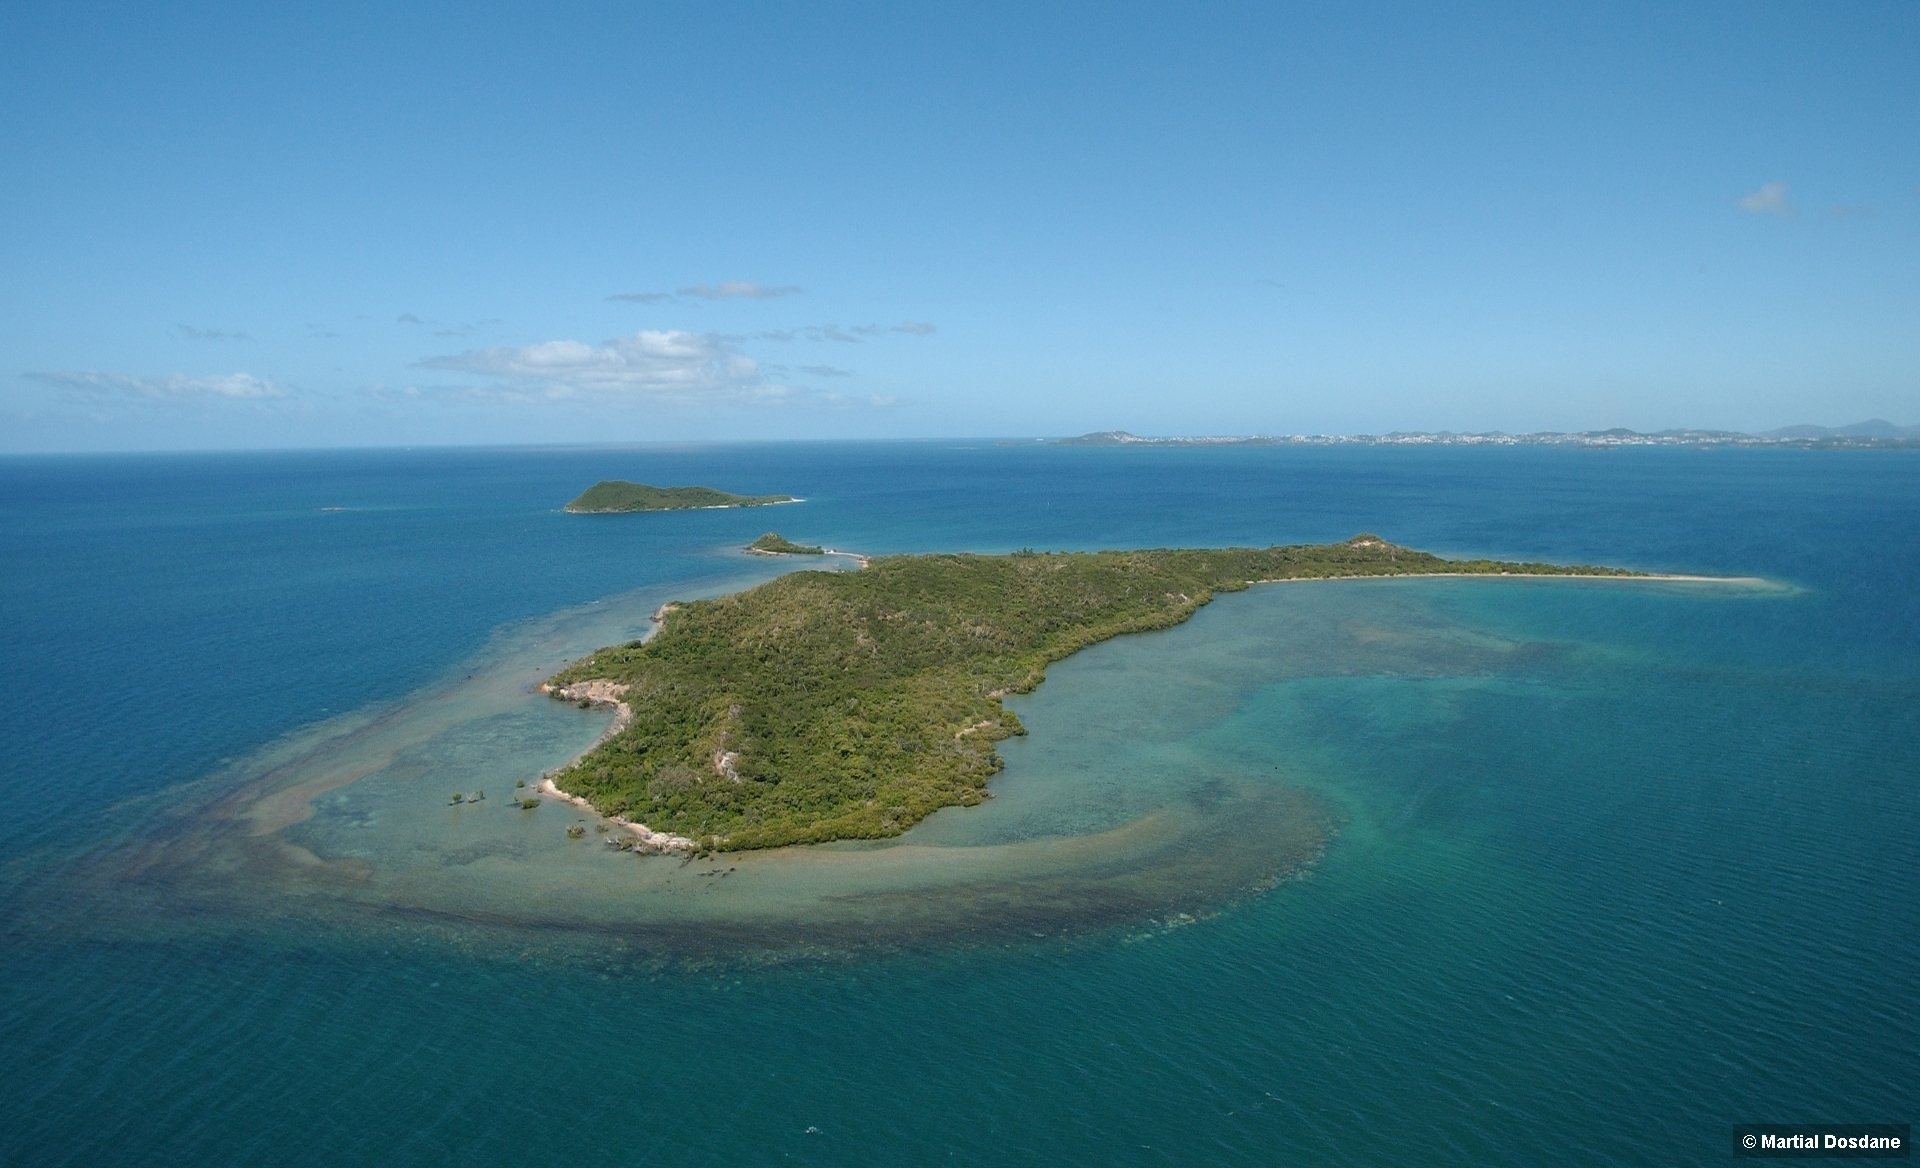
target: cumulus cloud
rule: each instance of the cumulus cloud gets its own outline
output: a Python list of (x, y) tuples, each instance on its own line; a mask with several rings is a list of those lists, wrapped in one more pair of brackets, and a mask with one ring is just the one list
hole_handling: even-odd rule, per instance
[(154, 400), (226, 399), (233, 400), (256, 400), (288, 397), (288, 391), (268, 379), (242, 372), (226, 375), (191, 377), (180, 374), (141, 377), (109, 372), (85, 371), (57, 371), (25, 374), (30, 379), (78, 393), (97, 396), (119, 395)]
[(801, 372), (822, 377), (845, 377), (852, 376), (851, 371), (827, 365), (799, 366)]
[(427, 323), (411, 312), (400, 314), (396, 319), (396, 323), (420, 325)]
[(767, 384), (755, 362), (735, 351), (724, 337), (677, 330), (642, 330), (630, 336), (611, 339), (596, 346), (573, 340), (550, 341), (517, 348), (493, 347), (421, 360), (417, 367), (484, 375), (521, 391), (534, 391), (553, 398), (593, 393), (654, 398), (703, 399), (778, 397), (787, 390)]
[(803, 291), (799, 286), (791, 285), (768, 287), (745, 281), (725, 281), (716, 285), (698, 284), (678, 289), (678, 296), (715, 300), (740, 298), (765, 299), (797, 294)]
[(1757, 190), (1738, 199), (1738, 207), (1750, 213), (1775, 215), (1781, 217), (1792, 217), (1796, 212), (1789, 202), (1787, 184), (1782, 181), (1775, 181), (1764, 184)]
[(176, 334), (187, 339), (213, 341), (249, 341), (253, 339), (249, 334), (238, 332), (227, 332), (216, 330), (203, 330), (187, 324), (181, 324), (176, 327)]

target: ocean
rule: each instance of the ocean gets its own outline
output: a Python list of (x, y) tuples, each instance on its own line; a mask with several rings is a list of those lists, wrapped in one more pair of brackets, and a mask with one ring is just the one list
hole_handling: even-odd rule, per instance
[[(1660, 1165), (1723, 1160), (1734, 1123), (1911, 1122), (1920, 1092), (1920, 457), (1904, 451), (1346, 447), (1135, 450), (944, 442), (0, 458), (0, 956), (7, 993), (0, 1003), (0, 1164), (859, 1164)], [(982, 808), (943, 810), (898, 840), (680, 864), (568, 840), (569, 808), (520, 812), (505, 796), (593, 741), (607, 716), (543, 699), (530, 686), (578, 653), (641, 634), (662, 601), (728, 592), (800, 566), (738, 551), (767, 531), (865, 553), (1324, 543), (1364, 531), (1437, 554), (1595, 563), (1734, 581), (1394, 580), (1276, 584), (1218, 598), (1182, 627), (1103, 643), (1054, 666), (1038, 691), (1010, 701), (1028, 727)], [(805, 497), (780, 508), (570, 517), (559, 506), (603, 477)]]

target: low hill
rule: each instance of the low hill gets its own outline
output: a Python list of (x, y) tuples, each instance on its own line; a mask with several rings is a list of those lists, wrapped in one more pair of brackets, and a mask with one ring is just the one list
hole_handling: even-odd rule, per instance
[(797, 544), (784, 538), (777, 533), (769, 531), (745, 547), (748, 552), (766, 555), (824, 555), (824, 549), (819, 546)]
[(565, 510), (571, 513), (609, 513), (759, 506), (798, 501), (787, 495), (753, 496), (737, 495), (703, 486), (660, 487), (617, 480), (605, 480), (597, 483), (566, 505)]

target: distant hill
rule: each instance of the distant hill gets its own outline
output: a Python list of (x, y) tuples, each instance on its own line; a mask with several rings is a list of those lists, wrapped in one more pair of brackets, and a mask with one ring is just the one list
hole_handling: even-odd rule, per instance
[(1143, 443), (1148, 444), (1158, 444), (1148, 439), (1144, 439), (1124, 431), (1115, 430), (1087, 434), (1079, 436), (1059, 439), (1053, 444), (1063, 446), (1113, 446)]
[(1058, 439), (1052, 444), (1060, 446), (1199, 446), (1225, 445), (1271, 445), (1290, 440), (1255, 436), (1190, 437), (1144, 438), (1125, 431), (1114, 430), (1087, 434), (1076, 437)]
[(1501, 433), (1403, 432), (1351, 435), (1221, 436), (1142, 437), (1119, 429), (1053, 440), (1052, 445), (1087, 447), (1166, 447), (1380, 445), (1546, 445), (1602, 448), (1641, 446), (1844, 448), (1920, 448), (1920, 426), (1901, 426), (1875, 419), (1842, 427), (1797, 425), (1758, 434), (1724, 430), (1677, 429), (1646, 433), (1623, 428), (1578, 432)]
[(1826, 427), (1802, 424), (1765, 432), (1762, 437), (1787, 439), (1864, 438), (1898, 440), (1920, 438), (1920, 426), (1899, 426), (1881, 419), (1870, 420), (1841, 427)]
[(617, 480), (598, 482), (565, 506), (569, 513), (612, 513), (758, 506), (798, 501), (787, 495), (743, 496), (701, 486), (660, 487)]

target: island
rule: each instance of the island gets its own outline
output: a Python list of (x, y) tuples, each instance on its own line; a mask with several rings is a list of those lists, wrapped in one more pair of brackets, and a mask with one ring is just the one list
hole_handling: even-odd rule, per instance
[(595, 514), (761, 506), (799, 501), (787, 495), (742, 496), (702, 486), (659, 487), (617, 480), (605, 480), (595, 484), (565, 506), (566, 513)]
[(775, 532), (768, 531), (744, 547), (751, 554), (768, 555), (825, 555), (825, 549), (820, 546), (798, 544), (786, 539)]
[(745, 849), (897, 835), (938, 808), (979, 805), (1002, 762), (993, 744), (1026, 731), (1000, 699), (1038, 687), (1048, 664), (1110, 637), (1177, 626), (1218, 593), (1287, 580), (1428, 575), (1499, 576), (1630, 576), (1643, 574), (1602, 567), (1448, 559), (1399, 547), (1364, 532), (1343, 543), (1246, 549), (899, 555), (874, 558), (858, 571), (799, 571), (732, 595), (662, 606), (655, 636), (599, 650), (552, 677), (543, 688), (558, 699), (616, 708), (616, 723), (599, 745), (543, 781), (541, 788), (630, 827), (648, 851)]

